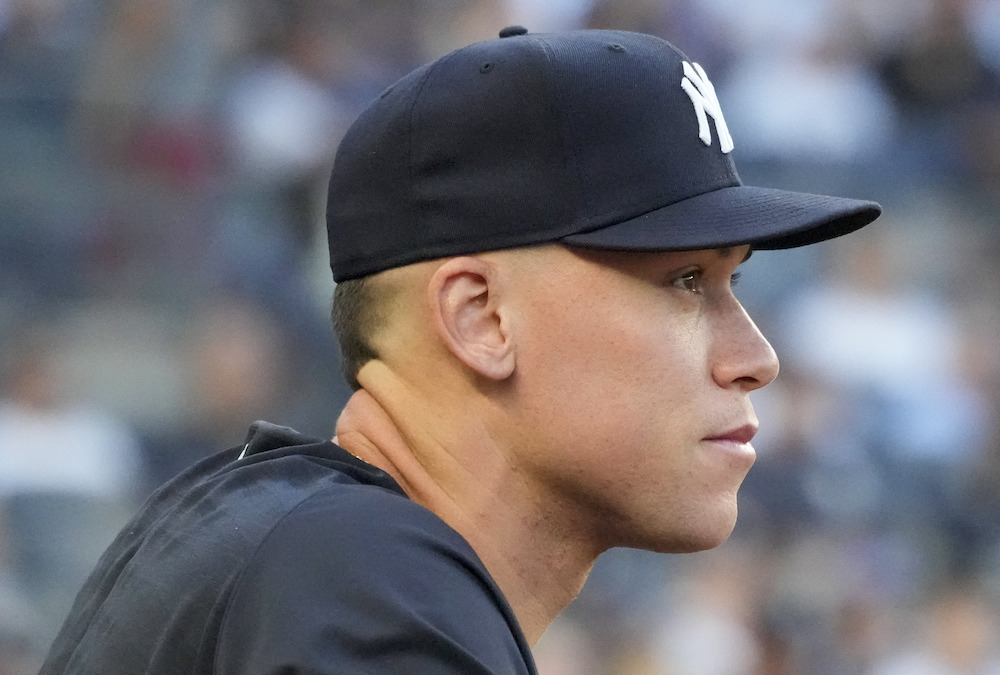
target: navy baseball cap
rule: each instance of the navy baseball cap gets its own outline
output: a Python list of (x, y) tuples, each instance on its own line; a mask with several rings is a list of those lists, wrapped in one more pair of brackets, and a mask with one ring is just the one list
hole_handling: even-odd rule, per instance
[(413, 71), (388, 88), (349, 128), (338, 149), (329, 186), (327, 214), (331, 267), (337, 282), (428, 259), (549, 242), (617, 250), (687, 250), (749, 244), (756, 249), (781, 249), (814, 243), (856, 230), (877, 218), (882, 208), (874, 202), (742, 185), (732, 158), (733, 143), (713, 86), (702, 68), (669, 43), (652, 35), (596, 29), (534, 35), (519, 26), (502, 30), (499, 38), (461, 48)]

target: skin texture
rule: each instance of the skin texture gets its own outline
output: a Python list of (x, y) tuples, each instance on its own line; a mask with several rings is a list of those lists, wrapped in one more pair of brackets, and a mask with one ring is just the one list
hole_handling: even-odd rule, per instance
[(357, 376), (363, 388), (353, 396), (337, 425), (337, 443), (391, 474), (414, 500), (435, 512), (469, 541), (506, 595), (531, 643), (580, 590), (597, 556), (612, 546), (628, 546), (671, 553), (709, 549), (726, 540), (736, 522), (736, 492), (755, 458), (749, 440), (757, 424), (748, 394), (773, 380), (779, 368), (775, 354), (734, 297), (730, 281), (749, 247), (685, 252), (594, 252), (551, 245), (430, 261), (383, 273), (385, 286), (393, 290), (385, 329), (375, 340), (380, 358), (365, 365)]

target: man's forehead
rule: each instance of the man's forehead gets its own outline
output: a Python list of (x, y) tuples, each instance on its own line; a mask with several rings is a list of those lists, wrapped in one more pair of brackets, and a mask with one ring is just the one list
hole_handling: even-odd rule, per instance
[[(723, 258), (729, 258), (736, 254), (738, 250), (740, 250), (744, 247), (722, 247), (714, 250)], [(747, 246), (745, 255), (743, 257), (741, 262), (745, 262), (752, 256), (753, 250), (751, 246)]]
[(578, 246), (559, 243), (545, 243), (537, 245), (485, 252), (471, 255), (498, 262), (505, 261), (521, 271), (536, 276), (547, 276), (569, 272), (573, 265), (566, 267), (563, 256), (586, 260), (599, 265), (626, 270), (633, 268), (637, 270), (656, 267), (697, 256), (704, 260), (709, 256), (727, 260), (739, 256), (739, 265), (751, 257), (752, 249), (748, 244), (705, 249), (687, 250), (628, 250)]

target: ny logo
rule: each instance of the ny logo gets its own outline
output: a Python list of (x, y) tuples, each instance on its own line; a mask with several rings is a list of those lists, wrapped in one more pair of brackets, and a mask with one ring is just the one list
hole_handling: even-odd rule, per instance
[(704, 70), (696, 63), (692, 65), (685, 61), (682, 66), (686, 77), (682, 77), (681, 86), (691, 99), (694, 106), (699, 126), (699, 136), (706, 145), (710, 146), (712, 142), (712, 136), (707, 117), (712, 117), (719, 137), (721, 151), (726, 154), (733, 150), (734, 145), (723, 115), (714, 87), (709, 80)]

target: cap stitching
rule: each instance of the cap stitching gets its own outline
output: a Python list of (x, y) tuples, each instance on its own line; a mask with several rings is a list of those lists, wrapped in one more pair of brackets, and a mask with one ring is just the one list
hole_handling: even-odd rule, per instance
[[(577, 199), (583, 204), (585, 212), (589, 214), (591, 210), (590, 196), (584, 188), (584, 180), (581, 171), (576, 149), (570, 138), (572, 132), (570, 128), (565, 92), (558, 78), (554, 72), (555, 66), (559, 61), (552, 46), (540, 36), (531, 35), (543, 50), (548, 68), (546, 74), (554, 91), (558, 93), (558, 99), (564, 149), (572, 165), (572, 172), (576, 179), (576, 185)], [(579, 210), (578, 209), (571, 220), (577, 221)]]
[(407, 141), (406, 158), (408, 174), (408, 186), (407, 193), (412, 214), (410, 226), (414, 228), (418, 227), (423, 223), (425, 214), (425, 206), (416, 197), (416, 182), (414, 162), (414, 132), (416, 109), (417, 105), (421, 98), (424, 89), (433, 72), (443, 63), (448, 61), (458, 52), (452, 52), (432, 63), (419, 83), (414, 94), (407, 117)]

